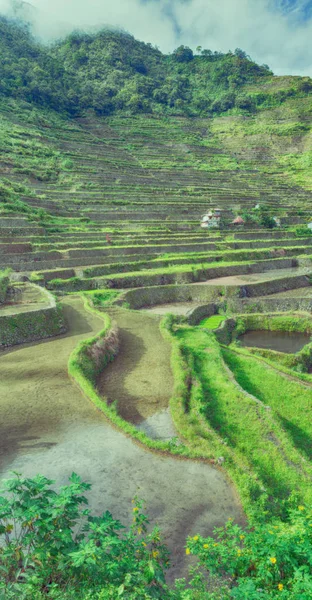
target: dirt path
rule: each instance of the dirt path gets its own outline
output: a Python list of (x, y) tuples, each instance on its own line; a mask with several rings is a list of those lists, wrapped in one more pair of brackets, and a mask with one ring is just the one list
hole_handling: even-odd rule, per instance
[(29, 476), (41, 473), (61, 484), (66, 483), (69, 475), (75, 470), (84, 480), (92, 482), (92, 490), (89, 496), (90, 508), (98, 514), (107, 509), (126, 524), (131, 521), (131, 500), (136, 493), (146, 500), (148, 514), (152, 523), (159, 523), (172, 554), (173, 565), (172, 575), (182, 576), (185, 557), (183, 547), (187, 534), (208, 534), (214, 526), (222, 525), (229, 516), (240, 519), (241, 513), (236, 495), (223, 474), (209, 465), (199, 462), (179, 460), (162, 456), (146, 451), (121, 433), (113, 429), (100, 412), (84, 398), (77, 387), (67, 377), (67, 363), (70, 353), (80, 340), (98, 332), (102, 327), (102, 321), (92, 314), (85, 312), (80, 298), (69, 297), (63, 303), (70, 332), (65, 336), (48, 340), (41, 343), (17, 347), (0, 355), (0, 477), (9, 477), (9, 472), (15, 470)]
[(169, 343), (164, 340), (159, 329), (160, 320), (157, 316), (117, 308), (110, 311), (111, 316), (116, 320), (119, 328), (120, 348), (119, 355), (104, 371), (98, 383), (99, 392), (107, 398), (109, 402), (118, 401), (118, 412), (126, 420), (134, 424), (155, 439), (169, 439), (177, 435), (176, 434), (168, 407), (173, 388), (173, 378), (170, 366), (171, 349)]

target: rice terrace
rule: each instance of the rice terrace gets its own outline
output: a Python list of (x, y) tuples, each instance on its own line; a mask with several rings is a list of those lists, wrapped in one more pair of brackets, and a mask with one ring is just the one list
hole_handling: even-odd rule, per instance
[(267, 65), (260, 66), (241, 50), (225, 53), (181, 46), (170, 55), (121, 31), (75, 32), (48, 46), (36, 40), (16, 12), (14, 18), (0, 17), (0, 257), (0, 599), (51, 600), (114, 599), (237, 600), (312, 599), (312, 82), (308, 76), (275, 76)]

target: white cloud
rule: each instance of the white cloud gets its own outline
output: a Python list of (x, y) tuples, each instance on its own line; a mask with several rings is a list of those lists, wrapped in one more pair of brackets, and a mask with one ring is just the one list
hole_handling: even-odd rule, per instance
[[(37, 31), (48, 40), (68, 33), (75, 28), (90, 29), (106, 25), (124, 28), (139, 39), (158, 45), (164, 52), (170, 52), (179, 44), (190, 45), (193, 49), (200, 45), (204, 48), (225, 51), (239, 47), (243, 49), (261, 64), (266, 63), (278, 74), (312, 75), (312, 19), (305, 22), (297, 16), (309, 4), (308, 0), (299, 0), (295, 3), (283, 0), (47, 0), (31, 0), (37, 14), (36, 21)], [(7, 10), (10, 0), (0, 0), (0, 12)], [(168, 16), (169, 11), (172, 17)]]

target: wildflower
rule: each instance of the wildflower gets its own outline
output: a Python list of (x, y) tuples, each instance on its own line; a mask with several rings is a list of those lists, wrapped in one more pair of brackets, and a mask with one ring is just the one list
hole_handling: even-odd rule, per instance
[(298, 510), (302, 511), (306, 509), (305, 508), (303, 505), (299, 505), (298, 508)]
[(140, 536), (142, 533), (142, 529), (140, 526), (137, 531)]
[(240, 541), (241, 540), (245, 539), (245, 536), (243, 535), (238, 536), (240, 537)]
[(270, 557), (270, 561), (272, 564), (276, 564), (277, 560), (276, 557)]
[(134, 513), (139, 511), (139, 508), (138, 507), (134, 507), (133, 510)]
[(153, 558), (157, 558), (159, 555), (159, 551), (156, 551), (156, 550), (152, 552), (152, 554)]
[(188, 555), (191, 553), (191, 552), (189, 548), (186, 548), (185, 552), (187, 556)]
[(148, 545), (143, 541), (142, 540), (142, 545), (145, 547)]
[(237, 553), (240, 557), (241, 553), (241, 550), (239, 549), (237, 549)]
[(284, 587), (282, 583), (279, 583), (278, 586), (278, 590), (281, 591), (282, 591)]
[(198, 535), (197, 535), (193, 537), (193, 541), (196, 541), (194, 542), (198, 541), (199, 537)]
[(209, 546), (206, 542), (203, 546), (204, 549), (208, 549), (209, 547)]

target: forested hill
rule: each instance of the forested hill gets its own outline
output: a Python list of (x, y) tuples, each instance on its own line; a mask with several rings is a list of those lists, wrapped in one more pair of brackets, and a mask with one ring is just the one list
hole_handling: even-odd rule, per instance
[(130, 34), (105, 30), (93, 35), (77, 32), (49, 47), (41, 44), (34, 39), (26, 25), (0, 17), (0, 95), (17, 98), (76, 115), (92, 107), (98, 114), (107, 115), (115, 113), (135, 114), (145, 113), (192, 116), (210, 116), (223, 113), (253, 113), (260, 109), (278, 106), (288, 97), (302, 97), (312, 93), (312, 80), (307, 77), (275, 77), (267, 65), (258, 66), (241, 48), (225, 54), (207, 49), (198, 48), (195, 55), (190, 48), (181, 46), (168, 56), (150, 44), (137, 41)]

